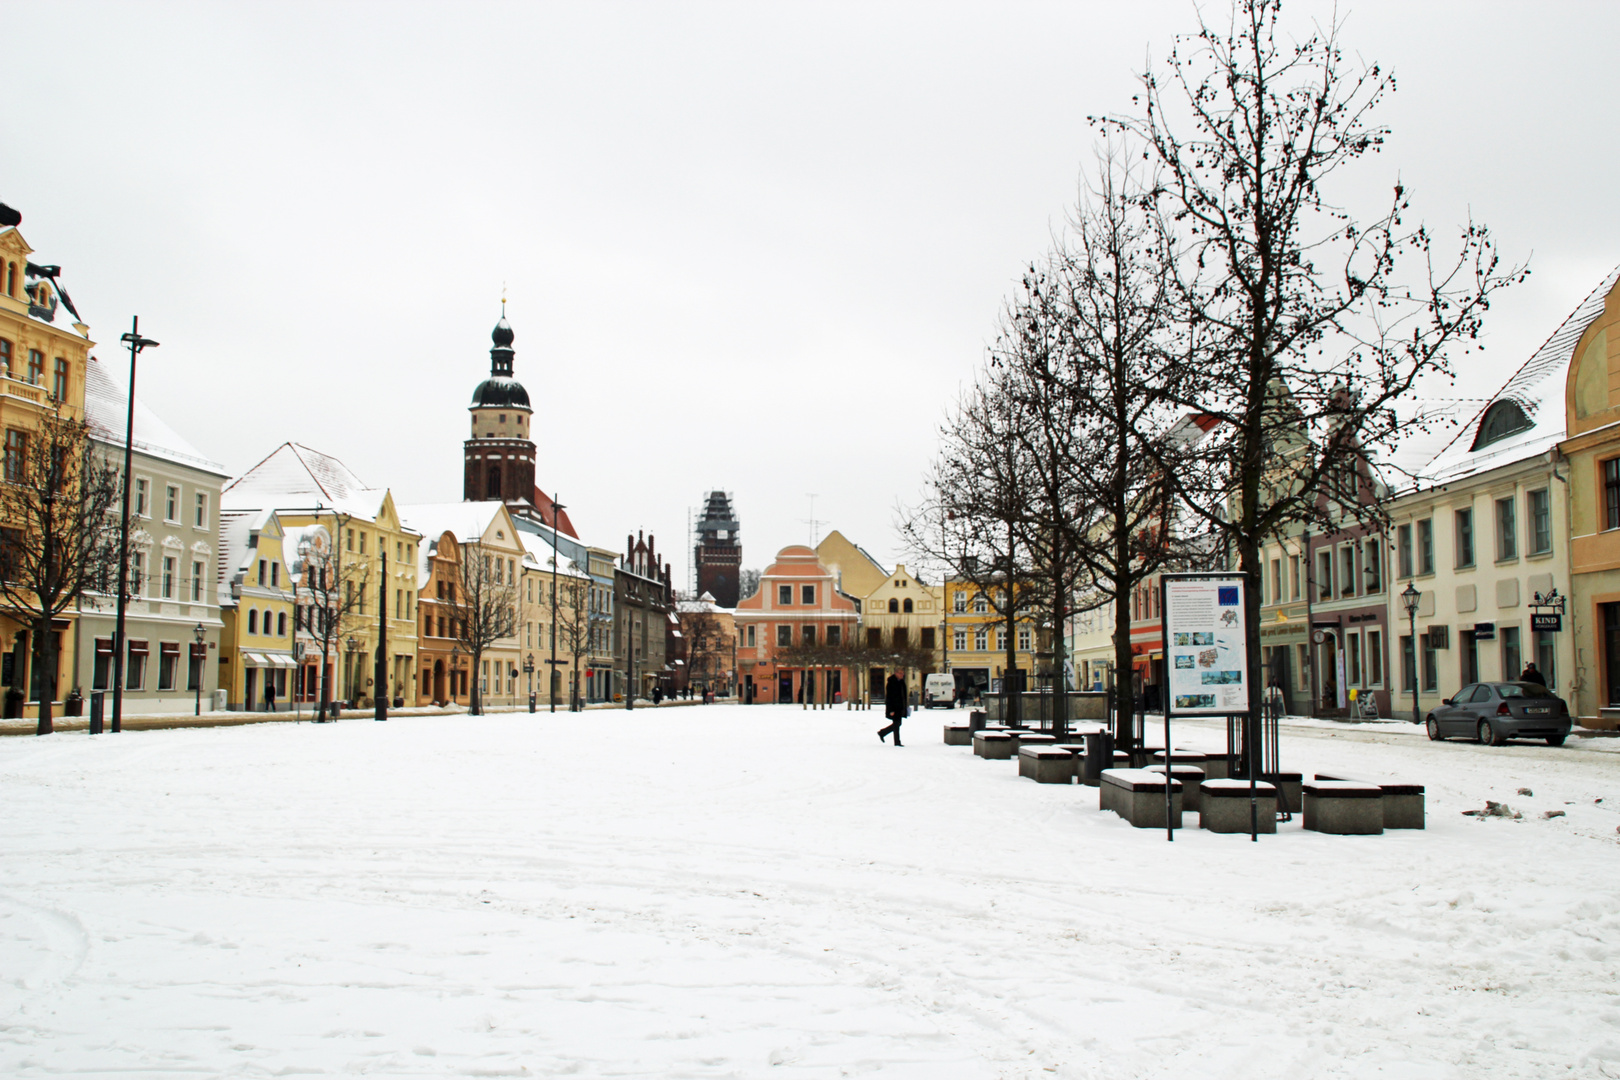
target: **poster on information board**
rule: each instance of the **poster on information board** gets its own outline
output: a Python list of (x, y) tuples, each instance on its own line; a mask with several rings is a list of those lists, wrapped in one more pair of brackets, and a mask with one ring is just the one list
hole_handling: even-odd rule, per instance
[(1161, 578), (1167, 715), (1227, 715), (1249, 711), (1248, 665), (1245, 618), (1245, 578), (1239, 574), (1167, 574)]

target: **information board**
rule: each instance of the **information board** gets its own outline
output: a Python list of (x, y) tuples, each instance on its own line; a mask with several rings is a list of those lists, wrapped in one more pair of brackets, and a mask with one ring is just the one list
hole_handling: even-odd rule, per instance
[(1248, 712), (1249, 700), (1244, 577), (1236, 574), (1212, 574), (1204, 575), (1165, 575), (1162, 579), (1167, 691), (1167, 715), (1230, 714)]

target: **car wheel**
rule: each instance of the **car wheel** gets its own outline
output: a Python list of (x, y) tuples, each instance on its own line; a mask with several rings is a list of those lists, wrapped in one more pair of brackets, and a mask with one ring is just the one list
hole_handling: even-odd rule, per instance
[(1427, 718), (1426, 727), (1428, 738), (1432, 741), (1441, 741), (1442, 738), (1438, 722), (1432, 715)]
[(1478, 742), (1482, 745), (1502, 746), (1506, 740), (1500, 735), (1489, 721), (1481, 719), (1478, 729)]
[(1563, 745), (1567, 737), (1565, 733), (1546, 737), (1546, 742), (1549, 747), (1559, 747)]

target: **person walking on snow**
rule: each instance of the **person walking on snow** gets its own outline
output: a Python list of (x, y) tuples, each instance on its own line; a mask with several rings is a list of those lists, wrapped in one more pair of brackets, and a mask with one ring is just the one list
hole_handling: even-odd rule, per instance
[(1519, 677), (1518, 681), (1522, 682), (1539, 684), (1545, 688), (1546, 684), (1544, 676), (1537, 669), (1534, 662), (1529, 662), (1525, 666)]
[(893, 733), (895, 747), (901, 746), (901, 724), (907, 713), (906, 687), (902, 677), (904, 671), (897, 671), (890, 675), (885, 684), (885, 717), (890, 720), (889, 725), (877, 731), (881, 742), (886, 736)]

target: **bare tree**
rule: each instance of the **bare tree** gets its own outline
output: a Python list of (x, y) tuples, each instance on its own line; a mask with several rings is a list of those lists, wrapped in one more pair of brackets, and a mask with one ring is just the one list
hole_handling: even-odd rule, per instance
[(317, 723), (333, 715), (332, 658), (342, 652), (345, 635), (360, 631), (367, 621), (363, 615), (365, 600), (370, 584), (369, 564), (353, 560), (343, 560), (338, 542), (353, 519), (347, 515), (334, 515), (335, 536), (319, 525), (305, 531), (298, 544), (294, 569), (295, 626), (314, 641), (321, 656), (319, 701), (316, 712)]
[(688, 672), (688, 684), (701, 683), (705, 688), (722, 674), (726, 662), (724, 625), (718, 615), (699, 606), (690, 606), (678, 612), (681, 633), (686, 645), (686, 661)]
[[(941, 450), (933, 465), (928, 498), (902, 514), (898, 530), (915, 556), (942, 569), (947, 579), (967, 583), (976, 601), (980, 597), (1006, 626), (1005, 687), (1010, 691), (1015, 685), (1017, 624), (1040, 610), (1042, 580), (1031, 562), (1031, 548), (1022, 541), (1027, 534), (1028, 508), (1036, 493), (1026, 446), (1014, 430), (1021, 421), (1016, 395), (1010, 393), (1006, 373), (992, 364), (962, 397), (941, 431)], [(1019, 720), (1020, 697), (1009, 694), (1006, 720)]]
[(745, 569), (739, 572), (739, 599), (745, 599), (754, 595), (759, 589), (761, 577), (761, 571), (757, 569)]
[(589, 654), (591, 641), (591, 618), (588, 608), (589, 579), (571, 576), (559, 580), (558, 588), (557, 631), (559, 651), (571, 658), (573, 667), (572, 690), (569, 709), (576, 711), (579, 705), (581, 659)]
[(0, 488), (0, 602), (10, 616), (29, 628), (31, 668), (39, 683), (37, 734), (53, 732), (52, 705), (56, 693), (57, 647), (52, 622), (85, 591), (110, 592), (116, 588), (120, 548), (117, 505), (121, 495), (121, 470), (92, 449), (90, 424), (52, 412), (41, 415), (38, 429), (21, 434), (21, 442), (7, 442)]
[(457, 578), (445, 605), (450, 618), (451, 637), (456, 639), (462, 652), (469, 656), (474, 677), (469, 709), (470, 715), (481, 715), (483, 711), (483, 691), (478, 676), (482, 655), (491, 645), (516, 633), (518, 622), (518, 595), (516, 582), (506, 580), (500, 561), (471, 544), (463, 544), (460, 548)]
[[(1278, 44), (1278, 0), (1235, 0), (1225, 29), (1202, 22), (1197, 33), (1176, 40), (1165, 77), (1144, 73), (1140, 114), (1100, 121), (1139, 136), (1160, 179), (1150, 198), (1175, 232), (1176, 257), (1165, 266), (1180, 321), (1194, 337), (1189, 378), (1167, 389), (1172, 400), (1214, 421), (1197, 454), (1168, 473), (1191, 512), (1232, 544), (1240, 570), (1258, 587), (1263, 542), (1319, 515), (1317, 493), (1322, 480), (1394, 445), (1411, 419), (1396, 416), (1396, 401), (1425, 378), (1450, 376), (1449, 355), (1476, 341), (1491, 294), (1523, 273), (1502, 270), (1487, 229), (1470, 221), (1461, 231), (1459, 252), (1452, 259), (1437, 253), (1429, 230), (1405, 225), (1410, 199), (1398, 181), (1388, 205), (1368, 222), (1330, 200), (1328, 183), (1381, 147), (1388, 132), (1372, 116), (1395, 82), (1377, 65), (1350, 65), (1342, 52), (1339, 23)], [(1259, 605), (1246, 605), (1251, 717), (1261, 715)], [(1251, 724), (1249, 750), (1259, 747)]]
[(1117, 740), (1126, 748), (1139, 743), (1132, 698), (1131, 597), (1139, 585), (1186, 553), (1176, 526), (1169, 474), (1179, 465), (1178, 453), (1201, 436), (1204, 428), (1167, 401), (1165, 389), (1182, 376), (1185, 337), (1175, 333), (1165, 273), (1163, 233), (1122, 148), (1114, 145), (1099, 156), (1097, 172), (1060, 247), (1044, 267), (1030, 270), (1014, 324), (1020, 333), (1006, 361), (1016, 373), (1026, 421), (1017, 428), (1028, 445), (1038, 498), (1032, 503), (1031, 541), (1046, 539), (1047, 554), (1036, 559), (1051, 579), (1055, 638), (1061, 642), (1065, 600), (1073, 603), (1070, 583), (1086, 585), (1079, 607), (1113, 607)]

